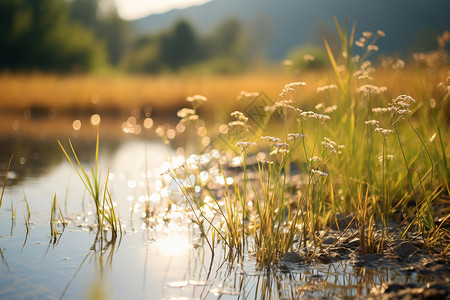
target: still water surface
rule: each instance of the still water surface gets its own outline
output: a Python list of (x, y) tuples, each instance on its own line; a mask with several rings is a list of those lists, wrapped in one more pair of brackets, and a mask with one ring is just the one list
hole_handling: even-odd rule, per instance
[[(104, 180), (110, 168), (109, 186), (126, 233), (121, 240), (108, 246), (95, 243), (95, 236), (93, 203), (73, 169), (63, 155), (56, 141), (41, 141), (11, 138), (3, 141), (1, 176), (5, 172), (10, 153), (16, 152), (0, 212), (0, 247), (2, 254), (0, 265), (0, 299), (220, 299), (299, 299), (306, 296), (314, 298), (350, 298), (366, 296), (374, 285), (390, 280), (417, 281), (415, 277), (406, 278), (388, 269), (373, 270), (357, 268), (346, 262), (326, 265), (292, 265), (282, 270), (275, 268), (258, 270), (250, 256), (241, 264), (228, 261), (221, 245), (216, 245), (214, 257), (182, 210), (166, 213), (168, 203), (165, 198), (169, 192), (161, 179), (162, 164), (176, 153), (159, 141), (139, 138), (101, 141), (98, 166)], [(55, 195), (68, 224), (55, 246), (50, 241), (50, 221), (51, 204)], [(74, 140), (74, 145), (87, 169), (94, 166), (95, 141)], [(151, 224), (142, 219), (145, 197), (151, 200), (156, 215), (161, 214)], [(26, 229), (24, 217), (27, 213), (26, 198), (31, 212), (29, 235)]]

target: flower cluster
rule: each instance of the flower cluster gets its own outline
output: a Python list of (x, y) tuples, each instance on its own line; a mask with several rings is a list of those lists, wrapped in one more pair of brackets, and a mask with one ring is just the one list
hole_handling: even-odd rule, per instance
[(397, 59), (395, 63), (392, 65), (392, 69), (397, 70), (399, 69), (403, 69), (405, 66), (405, 62), (403, 60), (399, 59)]
[(192, 105), (192, 106), (195, 110), (205, 102), (207, 101), (207, 98), (205, 96), (199, 95), (193, 95), (195, 96), (190, 96), (186, 98), (187, 101), (193, 104)]
[(293, 83), (286, 84), (279, 96), (282, 99), (291, 99), (293, 98), (293, 94), (299, 87), (306, 86), (306, 83), (304, 82), (291, 82)]
[(240, 149), (243, 153), (247, 153), (250, 149), (256, 146), (256, 143), (252, 142), (238, 142), (237, 144), (236, 142), (236, 147), (240, 148)]
[[(386, 156), (386, 161), (388, 161), (393, 160), (394, 156), (389, 154), (387, 155)], [(382, 162), (383, 164), (384, 158), (383, 156), (379, 156), (378, 159), (378, 160), (381, 164)]]
[(330, 120), (330, 118), (328, 115), (324, 115), (320, 114), (310, 111), (305, 111), (307, 112), (301, 112), (300, 115), (305, 119), (312, 118), (317, 118), (322, 125), (326, 120)]
[(183, 124), (187, 124), (197, 120), (199, 119), (199, 117), (194, 109), (184, 108), (183, 108), (179, 110), (178, 109), (177, 116), (181, 118), (180, 122)]
[(405, 118), (409, 117), (407, 116), (412, 112), (407, 108), (409, 108), (411, 104), (415, 103), (415, 98), (414, 100), (411, 96), (405, 95), (400, 95), (393, 99), (391, 103), (389, 103), (391, 111), (392, 111), (394, 116), (396, 116), (400, 119)]
[(368, 51), (378, 51), (379, 49), (377, 45), (368, 45), (367, 48)]
[[(324, 137), (324, 139), (321, 143), (324, 149), (327, 149), (331, 152), (335, 154), (339, 154), (342, 152), (338, 151), (339, 150), (342, 149), (346, 146), (342, 145), (338, 145), (337, 143), (326, 137)], [(337, 150), (335, 149), (339, 149)]]
[(366, 61), (361, 65), (360, 69), (355, 72), (354, 72), (353, 76), (360, 80), (365, 79), (372, 80), (371, 74), (375, 72), (375, 70), (372, 66), (371, 62), (370, 61)]
[(245, 116), (242, 112), (238, 111), (235, 111), (230, 114), (230, 115), (236, 119), (237, 121), (241, 121), (245, 123), (248, 121), (248, 117)]
[(278, 101), (274, 103), (274, 104), (270, 110), (271, 111), (273, 112), (274, 111), (277, 109), (281, 110), (283, 111), (288, 109), (293, 111), (298, 112), (299, 109), (298, 109), (291, 105), (294, 102), (291, 100), (281, 100), (283, 101)]
[(371, 94), (380, 94), (387, 91), (387, 87), (383, 86), (384, 87), (378, 87), (373, 85), (367, 84), (365, 85), (363, 85), (357, 88), (356, 91), (359, 94), (363, 94), (364, 96), (368, 96)]
[(285, 154), (288, 153), (289, 144), (280, 142), (276, 143), (274, 143), (273, 148), (269, 155)]
[(328, 91), (337, 89), (337, 86), (334, 84), (329, 84), (331, 85), (322, 86), (317, 88), (317, 93), (320, 93)]
[(379, 127), (380, 126), (380, 122), (377, 120), (367, 120), (369, 121), (365, 121), (366, 126), (367, 125), (370, 125), (375, 127)]
[(374, 129), (376, 130), (374, 131), (381, 133), (383, 136), (385, 140), (389, 134), (394, 132), (393, 131), (393, 130), (381, 128), (382, 127), (378, 127)]
[(319, 170), (312, 169), (311, 171), (313, 175), (316, 174), (320, 176), (328, 176), (328, 174)]
[(241, 127), (245, 130), (249, 129), (248, 128), (248, 126), (246, 124), (247, 120), (248, 122), (248, 117), (245, 116), (242, 112), (238, 111), (235, 111), (231, 113), (231, 116), (235, 118), (235, 120), (231, 122), (228, 123), (228, 127)]
[(239, 95), (237, 96), (237, 100), (242, 100), (253, 99), (259, 96), (260, 94), (257, 92), (251, 92), (241, 91)]
[(269, 136), (262, 136), (261, 138), (262, 140), (266, 140), (274, 144), (277, 143), (281, 142), (281, 139), (275, 137)]
[(295, 133), (290, 133), (289, 135), (288, 133), (288, 138), (286, 139), (291, 140), (294, 142), (294, 143), (301, 138), (306, 138), (307, 136), (303, 134)]

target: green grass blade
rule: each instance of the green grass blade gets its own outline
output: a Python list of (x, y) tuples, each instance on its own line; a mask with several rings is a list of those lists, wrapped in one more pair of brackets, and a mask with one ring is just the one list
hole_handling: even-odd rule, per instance
[(13, 153), (10, 158), (7, 169), (5, 175), (4, 183), (3, 184), (2, 191), (0, 197), (0, 209), (2, 205), (2, 201), (6, 185), (8, 174), (12, 160), (12, 159), (14, 155), (14, 153)]

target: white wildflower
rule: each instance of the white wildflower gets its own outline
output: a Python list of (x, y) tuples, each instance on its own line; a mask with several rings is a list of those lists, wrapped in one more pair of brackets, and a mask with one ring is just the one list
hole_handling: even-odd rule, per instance
[(367, 38), (365, 39), (370, 39), (373, 35), (373, 33), (368, 31), (366, 31), (362, 33), (363, 37)]
[(249, 120), (248, 119), (242, 112), (238, 111), (235, 111), (230, 114), (230, 115), (236, 119), (238, 121), (240, 121), (245, 123)]
[(387, 91), (387, 87), (383, 86), (384, 87), (378, 87), (373, 85), (367, 84), (362, 86), (361, 86), (356, 89), (356, 92), (365, 95), (363, 96), (367, 96), (371, 94), (380, 94), (386, 91)]
[(335, 84), (331, 84), (329, 85), (328, 85), (320, 87), (317, 88), (317, 93), (325, 92), (328, 91), (332, 90), (337, 89), (337, 86)]
[(237, 100), (239, 100), (250, 99), (255, 98), (259, 96), (259, 93), (257, 92), (251, 92), (241, 91), (237, 98)]
[(368, 51), (378, 51), (379, 49), (377, 45), (368, 45), (367, 48)]
[(381, 30), (377, 30), (377, 32), (378, 36), (383, 37), (387, 36), (386, 35), (385, 32)]
[(184, 108), (183, 108), (179, 110), (178, 109), (177, 116), (181, 118), (185, 118), (195, 114), (196, 113), (194, 109)]
[(367, 120), (369, 121), (365, 121), (366, 126), (367, 125), (370, 125), (375, 127), (379, 127), (380, 126), (380, 122), (377, 120)]
[(328, 174), (319, 170), (312, 169), (311, 172), (314, 174), (316, 174), (320, 176), (328, 176)]
[(241, 149), (241, 151), (245, 153), (249, 151), (252, 147), (256, 146), (256, 143), (252, 142), (239, 142), (235, 144), (237, 145), (236, 146)]
[(189, 102), (200, 103), (202, 103), (207, 101), (207, 98), (204, 96), (200, 95), (193, 95), (195, 96), (190, 96), (185, 99)]
[(401, 69), (403, 69), (405, 66), (405, 62), (403, 60), (399, 59), (398, 58), (394, 64), (392, 64), (392, 69), (396, 70)]
[(293, 142), (295, 143), (298, 139), (302, 138), (306, 138), (306, 135), (297, 133), (290, 133), (289, 135), (288, 133), (288, 138), (286, 139), (291, 140), (295, 141)]
[(375, 130), (376, 132), (380, 132), (383, 136), (386, 139), (389, 134), (394, 132), (393, 131), (393, 130), (381, 128), (382, 127), (379, 127), (375, 128)]
[[(393, 160), (394, 156), (389, 154), (387, 155), (386, 156), (386, 161), (390, 161)], [(378, 159), (380, 163), (383, 163), (384, 159), (384, 158), (383, 156), (379, 156)]]
[(327, 107), (324, 109), (324, 113), (331, 113), (336, 110), (337, 110), (337, 105), (334, 105)]
[(261, 138), (262, 140), (266, 140), (272, 143), (277, 143), (281, 142), (281, 139), (275, 137), (269, 136), (262, 136)]

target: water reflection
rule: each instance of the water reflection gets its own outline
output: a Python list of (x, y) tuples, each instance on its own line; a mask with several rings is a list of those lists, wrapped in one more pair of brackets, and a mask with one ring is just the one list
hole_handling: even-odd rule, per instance
[[(347, 261), (325, 265), (300, 264), (257, 269), (252, 256), (248, 256), (238, 265), (221, 244), (215, 245), (213, 254), (207, 246), (199, 228), (191, 219), (182, 205), (177, 206), (183, 196), (174, 189), (165, 189), (165, 185), (170, 186), (170, 180), (161, 176), (163, 162), (173, 156), (170, 166), (181, 165), (186, 159), (178, 156), (162, 142), (137, 139), (121, 140), (100, 140), (100, 170), (111, 169), (109, 180), (112, 197), (121, 217), (126, 233), (122, 240), (106, 240), (100, 237), (95, 226), (93, 206), (84, 194), (84, 188), (63, 156), (56, 142), (42, 143), (32, 140), (8, 141), (0, 153), (2, 161), (7, 161), (11, 152), (26, 159), (24, 164), (12, 166), (17, 178), (7, 186), (3, 205), (0, 211), (0, 253), (1, 257), (0, 280), (0, 298), (21, 299), (29, 297), (56, 299), (73, 299), (103, 297), (142, 299), (260, 299), (343, 298), (366, 297), (372, 287), (386, 281), (419, 282), (421, 278), (404, 276), (389, 268), (369, 269), (355, 267)], [(58, 243), (53, 247), (49, 247), (50, 230), (48, 226), (52, 198), (55, 193), (64, 211), (64, 216), (68, 223), (65, 230), (58, 235)], [(91, 165), (95, 142), (76, 138), (73, 142), (83, 163), (87, 166)], [(217, 171), (198, 170), (198, 176), (194, 178), (187, 176), (183, 178), (195, 192), (195, 182), (218, 181)], [(209, 155), (187, 158), (208, 163), (219, 155), (212, 151)], [(25, 193), (28, 200), (31, 213), (26, 224), (21, 218), (26, 209)], [(20, 292), (15, 288), (20, 285), (27, 287)]]

